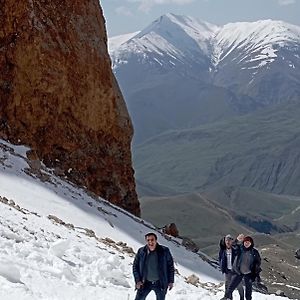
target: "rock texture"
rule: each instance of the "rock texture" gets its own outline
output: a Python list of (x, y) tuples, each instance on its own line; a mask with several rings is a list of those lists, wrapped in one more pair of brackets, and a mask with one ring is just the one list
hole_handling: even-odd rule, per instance
[(22, 1), (0, 0), (0, 137), (15, 143), (30, 145), (37, 155), (47, 166), (52, 167), (62, 176), (66, 176), (75, 183), (87, 187), (88, 189), (139, 216), (140, 210), (136, 194), (131, 159), (130, 145), (133, 132), (132, 125), (122, 96), (111, 70), (110, 61), (107, 51), (107, 40), (103, 16), (98, 0), (75, 0), (71, 1), (61, 0), (26, 0)]

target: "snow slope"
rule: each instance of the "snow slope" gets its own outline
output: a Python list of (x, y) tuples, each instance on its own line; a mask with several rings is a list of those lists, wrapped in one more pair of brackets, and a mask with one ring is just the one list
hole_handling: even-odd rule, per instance
[[(133, 258), (132, 248), (136, 251), (143, 243), (144, 233), (154, 230), (153, 226), (141, 220), (101, 199), (93, 197), (84, 191), (54, 176), (50, 170), (36, 164), (31, 169), (26, 158), (27, 147), (13, 146), (0, 139), (0, 286), (0, 299), (7, 300), (33, 299), (58, 300), (69, 299), (126, 300), (135, 298), (134, 284), (131, 271)], [(178, 300), (189, 299), (210, 300), (222, 298), (223, 293), (222, 277), (219, 272), (195, 254), (187, 251), (175, 240), (167, 240), (158, 232), (160, 242), (171, 249), (178, 271), (174, 289), (168, 293), (167, 299)], [(185, 283), (185, 276), (196, 274), (200, 279), (198, 287)], [(255, 294), (254, 299), (261, 300), (281, 299), (275, 296)], [(155, 299), (153, 294), (148, 299)]]
[(282, 21), (265, 20), (254, 22), (239, 22), (226, 24), (215, 33), (213, 50), (214, 64), (217, 65), (229, 55), (234, 49), (243, 49), (244, 56), (237, 63), (244, 61), (249, 62), (258, 61), (257, 67), (261, 67), (268, 63), (272, 63), (277, 56), (276, 53), (280, 48), (287, 46), (292, 42), (296, 43), (300, 41), (300, 27), (298, 26), (292, 25)]
[(113, 52), (114, 51), (124, 43), (126, 42), (138, 34), (141, 31), (137, 31), (137, 32), (120, 35), (112, 37), (108, 39), (108, 46), (109, 52)]

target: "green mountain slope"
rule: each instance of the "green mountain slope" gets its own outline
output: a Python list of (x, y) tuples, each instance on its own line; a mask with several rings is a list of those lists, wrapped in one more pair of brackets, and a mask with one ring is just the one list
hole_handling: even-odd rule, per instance
[(169, 189), (177, 193), (192, 192), (220, 186), (242, 186), (249, 187), (262, 191), (284, 194), (300, 195), (300, 104), (281, 106), (225, 121), (201, 126), (190, 130), (172, 131), (155, 137), (135, 147), (133, 152), (136, 177), (144, 186), (165, 186), (165, 190)]

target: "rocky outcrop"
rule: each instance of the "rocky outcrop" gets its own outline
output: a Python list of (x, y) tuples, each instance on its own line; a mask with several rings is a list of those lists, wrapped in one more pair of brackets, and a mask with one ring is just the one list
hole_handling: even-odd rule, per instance
[(107, 51), (107, 40), (102, 12), (98, 0), (79, 1), (53, 0), (42, 0), (6, 1), (0, 0), (0, 137), (15, 143), (30, 145), (38, 158), (62, 176), (67, 176), (72, 182), (84, 186), (106, 199), (138, 215), (140, 211), (135, 190), (135, 185), (131, 160), (130, 144), (133, 133), (132, 125), (123, 99), (116, 81), (111, 71), (110, 61)]
[(171, 223), (166, 225), (162, 228), (162, 232), (166, 234), (170, 235), (174, 237), (178, 237), (179, 236), (179, 232), (175, 223)]

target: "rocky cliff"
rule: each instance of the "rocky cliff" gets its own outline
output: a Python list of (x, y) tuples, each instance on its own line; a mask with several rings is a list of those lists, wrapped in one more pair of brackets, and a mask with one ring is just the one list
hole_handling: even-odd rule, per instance
[(107, 39), (102, 11), (98, 0), (72, 0), (42, 0), (6, 1), (0, 0), (0, 137), (19, 144), (26, 144), (32, 147), (38, 158), (62, 176), (67, 176), (72, 182), (84, 186), (99, 195), (137, 215), (140, 211), (135, 190), (135, 185), (131, 160), (130, 144), (133, 133), (132, 125), (123, 99), (118, 86), (112, 73), (107, 48)]

